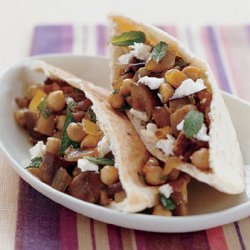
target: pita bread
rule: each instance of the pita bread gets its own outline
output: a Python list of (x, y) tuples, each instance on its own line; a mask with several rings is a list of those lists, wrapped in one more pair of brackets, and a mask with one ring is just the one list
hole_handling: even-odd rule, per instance
[[(157, 28), (135, 20), (126, 16), (115, 14), (109, 16), (110, 33), (109, 31), (110, 39), (114, 36), (119, 35), (124, 32), (133, 31), (141, 31), (145, 33), (147, 39), (151, 44), (155, 45), (161, 41), (165, 41), (168, 45), (168, 48), (177, 52), (183, 59), (191, 65), (199, 67), (207, 75), (208, 83), (211, 87), (212, 93), (212, 99), (209, 116), (211, 122), (209, 136), (209, 148), (210, 152), (209, 161), (211, 172), (203, 172), (193, 165), (188, 163), (181, 164), (178, 168), (189, 175), (198, 180), (212, 186), (220, 191), (231, 194), (237, 194), (244, 191), (244, 167), (239, 145), (234, 128), (214, 76), (208, 64), (188, 50), (176, 39), (168, 34)], [(142, 132), (145, 126), (141, 121), (129, 112), (126, 112), (145, 145), (150, 153), (164, 162), (169, 157), (156, 147), (155, 141), (149, 136)], [(117, 62), (119, 56), (125, 53), (123, 47), (110, 45), (110, 51), (111, 81), (113, 82), (120, 75), (121, 67)]]
[(72, 86), (84, 92), (87, 98), (91, 100), (93, 104), (93, 109), (96, 114), (100, 127), (109, 140), (110, 144), (115, 160), (115, 165), (119, 171), (119, 178), (127, 196), (123, 202), (119, 203), (113, 202), (110, 207), (124, 212), (136, 212), (144, 210), (146, 208), (153, 207), (157, 199), (158, 189), (154, 187), (147, 187), (140, 178), (138, 174), (142, 169), (149, 156), (148, 152), (131, 124), (125, 114), (113, 110), (110, 106), (107, 101), (108, 92), (100, 87), (95, 86), (89, 82), (82, 80), (71, 74), (65, 71), (41, 61), (34, 61), (31, 67), (35, 70), (43, 73), (48, 77), (52, 79), (59, 79), (65, 81)]

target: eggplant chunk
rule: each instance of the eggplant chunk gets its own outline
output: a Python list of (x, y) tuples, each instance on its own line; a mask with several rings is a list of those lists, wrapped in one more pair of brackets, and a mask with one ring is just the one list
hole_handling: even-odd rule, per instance
[(175, 136), (178, 136), (180, 132), (180, 131), (177, 130), (177, 126), (184, 118), (190, 110), (195, 110), (198, 108), (194, 105), (190, 104), (188, 105), (186, 105), (181, 108), (177, 110), (173, 113), (170, 116), (170, 120), (172, 131)]
[(121, 183), (122, 182), (119, 182), (115, 183), (111, 185), (109, 185), (107, 189), (107, 193), (110, 198), (114, 198), (115, 193), (122, 191), (123, 191), (123, 189)]
[(160, 101), (156, 93), (151, 90), (146, 86), (141, 84), (133, 84), (131, 88), (132, 106), (135, 109), (140, 111), (147, 112), (148, 116), (151, 117), (154, 107), (160, 105)]
[(191, 100), (187, 97), (185, 97), (183, 98), (173, 99), (169, 101), (169, 106), (171, 113), (174, 113), (176, 110), (181, 108), (186, 105), (191, 104), (192, 104)]
[(67, 173), (66, 169), (62, 168), (60, 168), (55, 175), (52, 182), (52, 186), (53, 188), (59, 190), (57, 191), (65, 192), (65, 191), (72, 180), (72, 177)]
[(84, 171), (86, 172), (82, 172), (75, 177), (74, 178), (68, 188), (67, 191), (68, 194), (79, 199), (92, 203), (99, 203), (100, 199), (100, 191), (104, 190), (105, 189), (105, 185), (101, 182), (100, 175), (97, 173), (90, 171)]
[(161, 107), (155, 107), (152, 114), (152, 118), (155, 122), (158, 128), (162, 128), (170, 125), (170, 113), (168, 109), (169, 108)]
[(52, 136), (53, 135), (56, 123), (56, 119), (55, 115), (51, 115), (47, 118), (46, 118), (42, 115), (40, 115), (36, 125), (35, 130), (36, 131), (40, 133), (48, 136)]

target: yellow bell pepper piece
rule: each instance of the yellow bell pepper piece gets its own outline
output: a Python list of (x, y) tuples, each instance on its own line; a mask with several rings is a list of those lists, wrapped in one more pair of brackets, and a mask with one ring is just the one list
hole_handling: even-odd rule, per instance
[(47, 94), (41, 90), (37, 90), (37, 91), (31, 101), (29, 105), (29, 109), (34, 112), (38, 112), (38, 106), (42, 100), (44, 98), (48, 95)]

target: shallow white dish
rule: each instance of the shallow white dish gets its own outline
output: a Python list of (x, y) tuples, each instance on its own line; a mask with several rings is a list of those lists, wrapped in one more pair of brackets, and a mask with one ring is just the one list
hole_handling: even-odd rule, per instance
[[(26, 135), (15, 123), (13, 119), (12, 114), (16, 107), (13, 99), (17, 96), (21, 96), (27, 87), (27, 82), (31, 82), (37, 79), (37, 75), (28, 72), (25, 66), (31, 59), (26, 59), (4, 71), (0, 76), (0, 98), (1, 102), (0, 109), (0, 145), (4, 153), (8, 158), (15, 171), (27, 182), (37, 190), (54, 201), (74, 211), (104, 222), (134, 229), (159, 232), (187, 232), (205, 229), (232, 222), (250, 215), (250, 200), (246, 193), (239, 195), (228, 195), (220, 193), (204, 184), (192, 181), (189, 191), (189, 205), (190, 215), (183, 217), (163, 217), (139, 214), (126, 214), (82, 201), (55, 190), (40, 181), (27, 172), (24, 168), (27, 164), (29, 160), (28, 148), (30, 147), (26, 141)], [(49, 55), (47, 56), (40, 56), (39, 58), (71, 72), (76, 75), (103, 87), (109, 88), (109, 77), (108, 62), (106, 58), (68, 55)], [(224, 98), (230, 112), (240, 143), (245, 163), (250, 165), (250, 104), (230, 95), (223, 93)]]

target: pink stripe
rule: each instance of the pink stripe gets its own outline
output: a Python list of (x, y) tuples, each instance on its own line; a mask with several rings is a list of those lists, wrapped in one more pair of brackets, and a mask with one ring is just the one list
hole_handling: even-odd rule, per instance
[(177, 38), (178, 37), (177, 28), (176, 26), (170, 25), (165, 25), (167, 26), (162, 26), (163, 30), (170, 34), (171, 35)]
[(145, 244), (145, 237), (144, 232), (140, 231), (134, 231), (135, 237), (137, 248), (137, 250), (144, 250), (146, 249)]
[(76, 213), (69, 210), (69, 209), (62, 207), (61, 206), (60, 213), (60, 249), (63, 250), (71, 250), (78, 249), (77, 229), (77, 222)]
[(95, 236), (94, 227), (94, 223), (93, 219), (90, 219), (90, 229), (92, 244), (93, 250), (96, 250)]
[(67, 27), (66, 25), (61, 27), (62, 31), (61, 30), (62, 34), (62, 52), (70, 52), (68, 51), (72, 52), (73, 40), (73, 31), (72, 26), (68, 25)]
[(120, 250), (121, 248), (121, 250), (124, 248), (122, 247), (121, 234), (120, 227), (119, 227), (112, 225), (108, 224), (107, 227), (109, 242), (110, 250)]
[(206, 231), (207, 236), (210, 249), (212, 250), (216, 250), (218, 249), (222, 250), (226, 250), (228, 249), (224, 235), (222, 227), (218, 227), (214, 228), (207, 230)]

